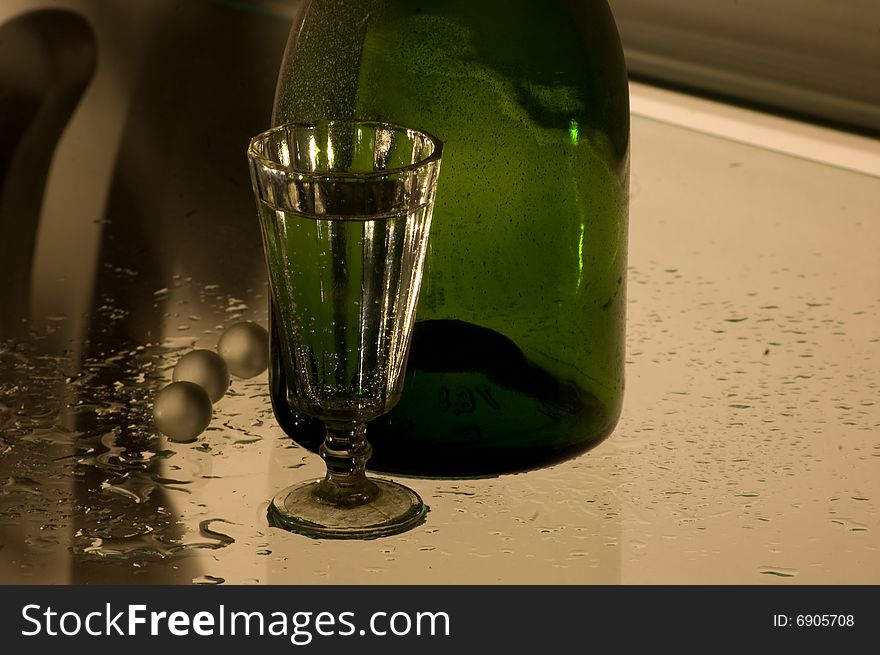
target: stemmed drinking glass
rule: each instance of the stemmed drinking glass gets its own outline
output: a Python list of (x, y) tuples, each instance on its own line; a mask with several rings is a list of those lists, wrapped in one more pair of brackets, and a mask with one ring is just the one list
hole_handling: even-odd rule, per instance
[(365, 434), (366, 423), (388, 412), (400, 398), (424, 261), (441, 158), (442, 142), (425, 132), (387, 123), (344, 120), (282, 125), (254, 137), (248, 150), (253, 188), (256, 195), (272, 298), (273, 321), (277, 321), (282, 362), (288, 379), (293, 381), (290, 402), (300, 411), (324, 422), (327, 433), (320, 451), (328, 471), (323, 479), (291, 486), (278, 493), (268, 507), (271, 524), (314, 537), (372, 538), (405, 531), (422, 522), (427, 509), (416, 492), (392, 481), (365, 476), (365, 465), (372, 451)]

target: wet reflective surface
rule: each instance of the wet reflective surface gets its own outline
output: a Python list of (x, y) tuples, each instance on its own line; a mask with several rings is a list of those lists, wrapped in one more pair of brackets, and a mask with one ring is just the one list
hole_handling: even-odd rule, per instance
[(71, 583), (497, 583), (837, 583), (880, 582), (880, 269), (878, 265), (880, 180), (643, 119), (633, 118), (633, 194), (628, 322), (628, 384), (624, 416), (614, 434), (595, 450), (549, 468), (486, 479), (405, 479), (432, 506), (426, 524), (404, 535), (357, 543), (317, 541), (268, 527), (264, 513), (274, 489), (323, 472), (321, 459), (291, 442), (273, 420), (265, 374), (251, 380), (234, 379), (229, 393), (215, 404), (212, 424), (193, 444), (176, 444), (154, 433), (149, 416), (152, 394), (170, 380), (174, 362), (194, 347), (214, 348), (222, 328), (243, 319), (266, 323), (267, 297), (256, 222), (243, 186), (245, 212), (222, 226), (239, 248), (211, 241), (212, 229), (176, 234), (170, 218), (162, 228), (179, 237), (160, 266), (141, 267), (135, 257), (122, 265), (106, 243), (96, 269), (94, 306), (85, 312), (86, 338), (72, 328), (76, 318), (62, 314), (28, 318), (0, 347), (0, 581)]

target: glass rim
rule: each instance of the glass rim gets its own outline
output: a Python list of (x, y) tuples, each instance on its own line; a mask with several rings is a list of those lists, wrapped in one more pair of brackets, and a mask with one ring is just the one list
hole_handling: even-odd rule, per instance
[[(361, 179), (384, 178), (398, 174), (416, 171), (442, 159), (443, 142), (436, 136), (424, 130), (386, 121), (379, 121), (341, 118), (307, 122), (295, 121), (278, 124), (252, 137), (249, 143), (247, 152), (249, 159), (260, 163), (264, 168), (286, 174), (293, 174), (300, 177), (326, 180), (339, 179)], [(432, 153), (414, 163), (382, 170), (357, 172), (345, 171), (315, 171), (303, 170), (291, 165), (285, 165), (259, 151), (257, 145), (279, 132), (294, 129), (315, 128), (319, 126), (331, 126), (335, 124), (346, 124), (354, 126), (373, 126), (384, 127), (396, 132), (414, 133), (425, 137), (433, 146)]]

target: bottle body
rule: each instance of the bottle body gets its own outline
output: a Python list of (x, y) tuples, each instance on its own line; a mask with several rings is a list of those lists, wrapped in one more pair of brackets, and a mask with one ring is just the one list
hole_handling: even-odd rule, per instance
[[(595, 445), (612, 430), (620, 413), (623, 389), (629, 119), (625, 69), (614, 23), (604, 0), (531, 2), (457, 1), (416, 3), (390, 0), (359, 0), (349, 3), (315, 0), (307, 5), (291, 39), (280, 78), (273, 122), (313, 120), (330, 116), (392, 121), (430, 131), (445, 141), (444, 172), (438, 189), (433, 225), (402, 399), (389, 415), (370, 425), (368, 436), (374, 447), (373, 467), (410, 473), (465, 475), (532, 467)], [(273, 366), (272, 399), (282, 425), (299, 442), (314, 448), (320, 432), (290, 412), (282, 367)], [(273, 327), (274, 340), (285, 338)]]

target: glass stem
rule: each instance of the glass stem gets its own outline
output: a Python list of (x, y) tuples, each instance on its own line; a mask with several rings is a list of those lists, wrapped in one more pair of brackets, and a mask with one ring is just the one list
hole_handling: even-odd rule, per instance
[(365, 466), (372, 453), (372, 448), (365, 436), (366, 425), (362, 423), (353, 423), (337, 424), (327, 423), (327, 436), (319, 450), (327, 468), (326, 477), (315, 487), (314, 496), (318, 501), (337, 506), (353, 507), (371, 502), (381, 493), (379, 488), (366, 477)]

